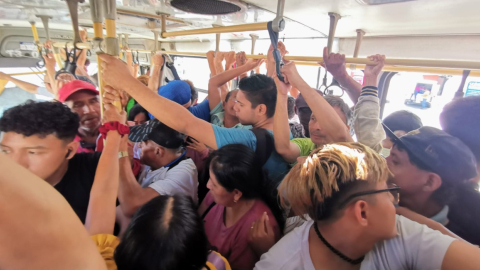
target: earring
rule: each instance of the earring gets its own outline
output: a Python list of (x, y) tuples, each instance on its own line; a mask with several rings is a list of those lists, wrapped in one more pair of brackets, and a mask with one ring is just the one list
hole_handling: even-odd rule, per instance
[(234, 203), (237, 203), (237, 200), (234, 199)]

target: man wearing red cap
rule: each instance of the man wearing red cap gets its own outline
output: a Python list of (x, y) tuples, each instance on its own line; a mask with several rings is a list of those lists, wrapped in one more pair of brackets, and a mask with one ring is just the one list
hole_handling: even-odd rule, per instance
[(98, 128), (101, 126), (101, 109), (99, 97), (99, 93), (95, 86), (90, 83), (80, 80), (73, 80), (59, 89), (59, 95), (58, 100), (66, 104), (71, 110), (79, 115), (80, 119), (80, 126), (77, 135), (74, 140), (79, 142), (80, 146), (77, 151), (77, 153), (86, 152), (95, 152), (96, 142), (99, 136)]

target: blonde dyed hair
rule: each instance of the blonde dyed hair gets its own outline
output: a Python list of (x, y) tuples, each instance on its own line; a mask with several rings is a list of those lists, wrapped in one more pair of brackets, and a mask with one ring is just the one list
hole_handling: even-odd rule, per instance
[(370, 148), (360, 143), (338, 143), (334, 144), (328, 144), (314, 150), (303, 163), (296, 164), (287, 175), (279, 187), (279, 194), (281, 203), (284, 208), (291, 208), (297, 216), (307, 214), (312, 218), (317, 220), (319, 219), (317, 210), (327, 198), (331, 198), (334, 193), (339, 191), (339, 186), (350, 183), (354, 184), (354, 181), (364, 181), (365, 184), (369, 183), (374, 184), (386, 181), (390, 174), (385, 159)]

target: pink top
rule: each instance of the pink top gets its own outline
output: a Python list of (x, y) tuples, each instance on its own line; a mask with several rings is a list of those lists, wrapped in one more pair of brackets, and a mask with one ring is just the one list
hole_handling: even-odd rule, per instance
[(82, 143), (82, 138), (80, 136), (76, 135), (76, 137), (74, 139), (75, 142), (79, 142), (80, 144), (77, 150), (77, 153), (94, 153), (95, 151), (94, 149), (82, 148), (81, 141)]
[[(252, 270), (259, 260), (254, 251), (248, 244), (248, 235), (253, 222), (262, 216), (265, 211), (267, 213), (275, 234), (276, 241), (280, 240), (280, 229), (272, 213), (266, 204), (257, 199), (255, 203), (252, 207), (243, 217), (232, 226), (227, 228), (224, 223), (224, 213), (225, 207), (217, 204), (210, 210), (204, 219), (204, 225), (207, 237), (211, 245), (221, 254), (226, 258), (234, 270)], [(209, 191), (204, 200), (208, 206), (214, 202), (213, 197)]]

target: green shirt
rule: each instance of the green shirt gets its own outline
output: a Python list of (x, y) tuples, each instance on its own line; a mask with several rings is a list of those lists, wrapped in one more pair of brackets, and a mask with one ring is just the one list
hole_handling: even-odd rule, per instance
[(127, 116), (128, 114), (135, 104), (135, 101), (132, 97), (128, 102), (126, 108)]
[[(225, 113), (221, 102), (211, 111), (210, 112), (210, 123), (217, 126), (221, 127), (225, 127), (224, 124), (224, 115)], [(247, 126), (245, 126), (239, 123), (233, 127), (231, 128), (244, 129), (250, 129), (253, 127), (249, 125)]]
[(317, 148), (310, 138), (296, 138), (290, 141), (292, 142), (298, 146), (300, 150), (300, 156), (308, 156), (313, 150)]

